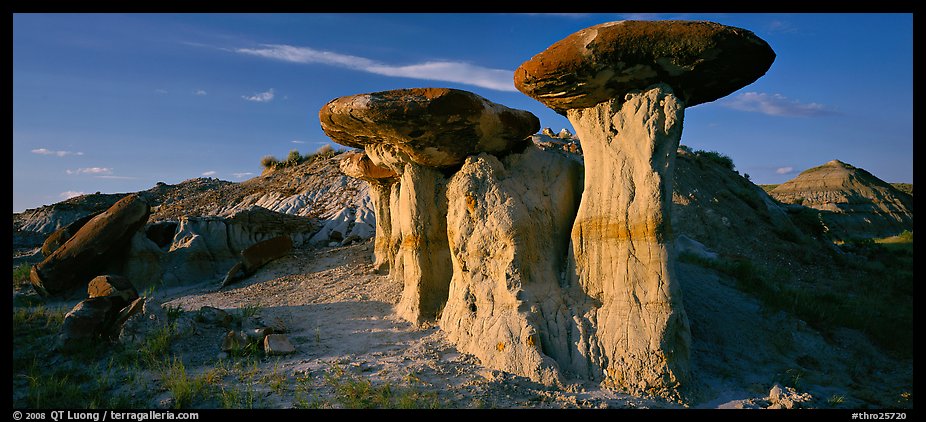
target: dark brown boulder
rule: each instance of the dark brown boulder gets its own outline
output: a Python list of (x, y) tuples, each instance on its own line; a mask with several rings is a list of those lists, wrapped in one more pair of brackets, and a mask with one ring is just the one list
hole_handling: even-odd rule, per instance
[(78, 347), (86, 342), (101, 338), (108, 335), (115, 322), (119, 318), (120, 309), (115, 303), (119, 298), (106, 296), (85, 299), (77, 304), (71, 311), (66, 314), (59, 333), (56, 345), (56, 349), (67, 351)]
[(769, 45), (750, 31), (706, 21), (637, 21), (627, 20), (596, 25), (579, 31), (563, 39), (524, 63), (515, 71), (514, 80), (516, 88), (563, 115), (569, 109), (587, 108), (659, 82), (667, 84), (688, 107), (715, 100), (753, 82), (766, 73), (776, 56)]
[(124, 198), (102, 213), (89, 221), (62, 246), (40, 263), (32, 267), (30, 279), (37, 292), (44, 296), (55, 295), (86, 284), (94, 277), (100, 274), (105, 265), (126, 251), (134, 233), (144, 226), (150, 213), (150, 208), (146, 201), (133, 194)]
[(226, 276), (222, 283), (221, 287), (224, 287), (243, 277), (249, 276), (255, 272), (261, 267), (269, 262), (287, 255), (293, 248), (291, 237), (283, 235), (259, 242), (247, 248), (241, 252), (241, 261), (233, 266)]
[(127, 305), (139, 297), (138, 292), (127, 278), (119, 275), (101, 275), (92, 279), (88, 285), (88, 295), (90, 298), (101, 297), (112, 297), (118, 300), (117, 307), (121, 308)]
[(97, 212), (78, 219), (64, 227), (60, 228), (47, 237), (42, 246), (41, 251), (44, 257), (48, 257), (56, 250), (65, 243), (85, 225), (89, 221), (100, 213)]
[(461, 164), (466, 156), (481, 152), (504, 153), (525, 144), (525, 138), (539, 130), (539, 119), (529, 112), (510, 108), (492, 102), (471, 92), (446, 88), (415, 88), (354, 95), (334, 99), (321, 108), (319, 117), (323, 131), (335, 142), (350, 147), (363, 148), (369, 145), (387, 144), (395, 148), (410, 161), (429, 167), (447, 167)]

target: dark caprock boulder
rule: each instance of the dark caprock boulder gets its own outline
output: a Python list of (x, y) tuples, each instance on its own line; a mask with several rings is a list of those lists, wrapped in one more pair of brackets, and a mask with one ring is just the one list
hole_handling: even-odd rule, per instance
[(288, 236), (280, 236), (259, 242), (247, 248), (241, 252), (241, 261), (233, 266), (226, 276), (222, 283), (221, 287), (224, 287), (240, 279), (251, 275), (264, 265), (274, 260), (282, 257), (286, 255), (292, 250), (293, 246), (292, 239)]
[(47, 237), (42, 246), (41, 251), (44, 257), (48, 257), (82, 228), (86, 223), (99, 214), (99, 211), (78, 219), (64, 227), (60, 228)]
[(57, 295), (79, 286), (84, 286), (94, 277), (100, 274), (107, 263), (126, 251), (133, 234), (144, 226), (150, 213), (150, 207), (146, 201), (133, 194), (124, 198), (102, 213), (91, 219), (66, 242), (40, 263), (32, 267), (30, 278), (35, 290), (43, 296)]
[(139, 294), (135, 288), (127, 278), (119, 275), (108, 274), (98, 276), (91, 280), (88, 285), (88, 295), (90, 298), (107, 296), (115, 298), (117, 301), (116, 305), (120, 308), (124, 307), (133, 301), (139, 298)]

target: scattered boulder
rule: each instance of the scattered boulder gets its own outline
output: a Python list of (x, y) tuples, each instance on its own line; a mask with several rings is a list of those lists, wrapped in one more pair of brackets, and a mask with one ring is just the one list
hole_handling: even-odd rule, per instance
[(322, 128), (331, 139), (340, 144), (364, 149), (373, 164), (394, 171), (400, 179), (390, 190), (390, 223), (392, 234), (388, 249), (395, 248), (396, 252), (390, 274), (405, 285), (397, 312), (400, 316), (416, 324), (434, 320), (446, 301), (451, 275), (450, 253), (447, 245), (445, 177), (442, 171), (460, 165), (467, 156), (481, 152), (501, 154), (525, 147), (529, 142), (525, 139), (539, 129), (539, 120), (529, 112), (508, 108), (466, 91), (441, 88), (417, 88), (362, 94), (337, 98), (324, 105), (318, 114)]
[(224, 287), (242, 278), (247, 277), (253, 274), (261, 267), (274, 260), (285, 256), (292, 251), (293, 245), (290, 236), (279, 236), (263, 241), (259, 242), (241, 251), (241, 261), (233, 266), (227, 274), (220, 287)]
[(119, 309), (114, 304), (119, 300), (114, 297), (105, 296), (89, 298), (82, 301), (66, 314), (59, 333), (55, 347), (57, 350), (68, 351), (85, 344), (85, 342), (103, 337), (119, 316)]
[(263, 341), (264, 350), (267, 355), (282, 355), (294, 353), (296, 349), (291, 343), (288, 337), (282, 334), (268, 334)]
[(709, 249), (701, 243), (685, 235), (679, 234), (675, 240), (675, 249), (678, 254), (689, 254), (698, 258), (711, 261), (718, 259), (719, 255)]
[(56, 250), (65, 243), (85, 225), (85, 224), (100, 213), (98, 212), (87, 215), (76, 220), (64, 227), (58, 229), (48, 236), (42, 245), (41, 250), (43, 256), (48, 257)]
[(770, 391), (767, 400), (769, 404), (767, 409), (791, 409), (804, 407), (806, 403), (811, 402), (814, 398), (808, 393), (801, 393), (791, 387), (782, 388), (779, 384), (775, 384)]
[(141, 345), (147, 337), (168, 325), (168, 318), (160, 303), (152, 298), (139, 298), (131, 304), (125, 309), (134, 309), (131, 313), (127, 315), (119, 330), (118, 339), (119, 342), (126, 345)]
[(754, 81), (765, 73), (776, 57), (769, 45), (749, 31), (709, 22), (664, 21), (622, 21), (597, 25), (574, 33), (521, 65), (515, 72), (516, 88), (569, 118), (582, 142), (585, 166), (584, 191), (572, 233), (572, 251), (564, 285), (577, 286), (589, 298), (573, 309), (577, 335), (570, 340), (578, 346), (570, 370), (629, 392), (678, 397), (678, 388), (688, 382), (690, 332), (674, 270), (670, 218), (674, 161), (679, 144), (685, 107), (718, 99)]
[(119, 275), (109, 274), (97, 276), (88, 283), (88, 294), (89, 298), (109, 296), (119, 299), (120, 309), (140, 297), (137, 291), (130, 281), (126, 277)]
[(56, 347), (61, 350), (68, 350), (80, 345), (82, 341), (93, 339), (110, 339), (118, 335), (124, 323), (142, 307), (136, 290), (129, 280), (119, 275), (102, 275), (91, 280), (87, 289), (89, 298), (80, 302), (66, 315), (59, 334)]
[(195, 318), (196, 321), (224, 327), (229, 327), (233, 321), (232, 315), (221, 309), (209, 306), (202, 306), (197, 312)]
[(545, 135), (545, 136), (553, 138), (553, 137), (557, 137), (556, 133), (554, 133), (552, 129), (548, 127), (546, 128), (544, 128), (541, 132), (541, 134)]
[(571, 139), (575, 136), (567, 129), (563, 127), (560, 132), (557, 135), (558, 138), (563, 139)]
[(221, 344), (221, 350), (224, 352), (232, 352), (246, 348), (249, 343), (248, 337), (239, 331), (231, 330), (225, 336)]
[(148, 204), (136, 194), (125, 197), (104, 212), (93, 218), (80, 228), (77, 233), (40, 263), (32, 267), (30, 279), (37, 292), (44, 296), (56, 295), (87, 283), (94, 277), (99, 274), (106, 264), (125, 253), (133, 235), (146, 223), (150, 210)]

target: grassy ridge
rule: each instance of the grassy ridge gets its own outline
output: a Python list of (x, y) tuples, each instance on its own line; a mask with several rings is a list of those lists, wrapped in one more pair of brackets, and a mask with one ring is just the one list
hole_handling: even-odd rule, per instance
[(795, 282), (789, 272), (783, 269), (762, 270), (747, 259), (729, 259), (707, 260), (683, 254), (680, 260), (716, 270), (735, 279), (740, 290), (756, 297), (770, 308), (783, 310), (803, 320), (815, 328), (825, 332), (836, 327), (852, 328), (863, 332), (875, 343), (895, 356), (906, 358), (912, 356), (913, 334), (913, 252), (912, 233), (876, 241), (871, 239), (849, 241), (840, 246), (844, 253), (839, 260), (843, 271), (834, 277), (808, 284)]

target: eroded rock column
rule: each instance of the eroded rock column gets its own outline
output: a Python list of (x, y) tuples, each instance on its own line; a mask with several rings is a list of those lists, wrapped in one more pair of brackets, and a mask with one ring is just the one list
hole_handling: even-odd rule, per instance
[(581, 180), (581, 163), (556, 152), (545, 152), (531, 146), (522, 153), (509, 155), (501, 159), (485, 153), (468, 158), (461, 169), (450, 180), (447, 190), (448, 205), (447, 224), (453, 268), (449, 297), (441, 319), (441, 327), (461, 351), (477, 356), (483, 365), (524, 376), (547, 385), (562, 380), (557, 360), (569, 356), (561, 350), (570, 340), (564, 335), (571, 320), (566, 314), (559, 281), (567, 257), (569, 232), (579, 203)]
[(390, 207), (390, 199), (393, 188), (398, 179), (398, 174), (392, 170), (377, 165), (362, 151), (346, 152), (339, 163), (340, 170), (346, 175), (366, 181), (368, 186), (373, 205), (376, 222), (374, 241), (374, 269), (379, 272), (389, 272), (395, 256), (395, 250), (392, 246), (390, 240), (392, 236), (392, 225)]
[(632, 393), (649, 393), (674, 398), (689, 378), (689, 327), (673, 271), (672, 236), (669, 215), (675, 152), (681, 136), (684, 108), (718, 99), (762, 77), (776, 57), (767, 43), (748, 30), (702, 21), (621, 21), (598, 24), (570, 35), (522, 64), (514, 73), (516, 88), (570, 119), (582, 142), (585, 164), (584, 192), (572, 233), (572, 267), (564, 281), (564, 292), (575, 324), (569, 330), (569, 369), (574, 373)]
[(402, 318), (419, 325), (435, 321), (446, 303), (452, 272), (446, 225), (447, 199), (445, 192), (446, 179), (468, 156), (484, 152), (504, 154), (528, 144), (527, 137), (539, 129), (539, 120), (529, 112), (508, 108), (466, 91), (442, 88), (415, 88), (356, 95), (334, 99), (321, 108), (319, 117), (323, 131), (337, 143), (363, 149), (373, 164), (389, 169), (400, 175), (398, 183), (392, 186), (389, 197), (390, 207), (391, 234), (386, 253), (396, 252), (389, 275), (404, 286), (402, 297), (396, 311)]
[(687, 318), (683, 309), (678, 283), (674, 281), (671, 253), (672, 237), (669, 217), (675, 153), (681, 136), (684, 106), (666, 85), (658, 85), (647, 90), (627, 94), (622, 100), (610, 100), (589, 108), (569, 110), (567, 115), (582, 140), (585, 153), (585, 178), (584, 193), (571, 235), (575, 264), (575, 281), (601, 305), (595, 312), (597, 341), (604, 359), (603, 374), (607, 383), (642, 391), (670, 389), (687, 380), (690, 337)]

